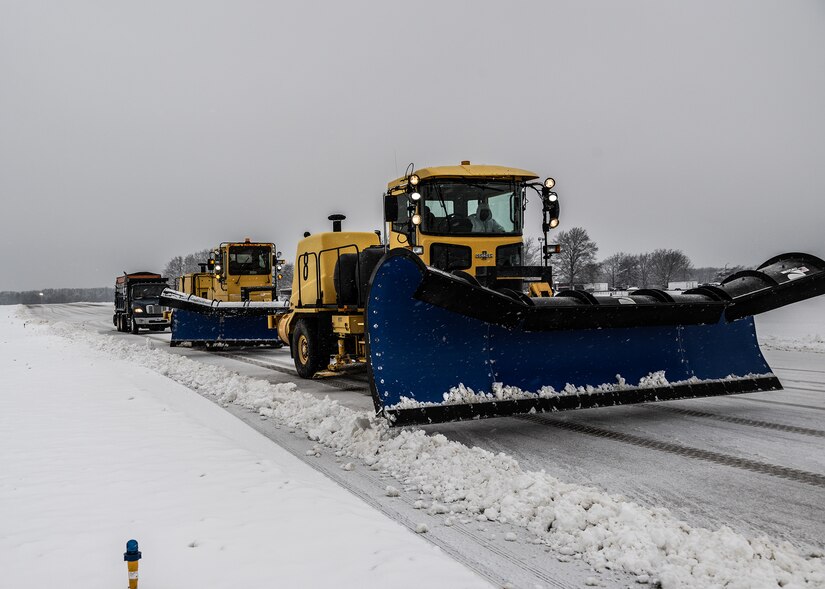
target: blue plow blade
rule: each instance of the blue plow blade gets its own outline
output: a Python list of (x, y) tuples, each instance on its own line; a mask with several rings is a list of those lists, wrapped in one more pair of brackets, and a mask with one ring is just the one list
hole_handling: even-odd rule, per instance
[(182, 309), (175, 309), (172, 315), (171, 340), (173, 344), (190, 343), (194, 345), (210, 345), (214, 344), (237, 345), (272, 345), (280, 347), (282, 345), (275, 331), (268, 328), (267, 316), (255, 316), (214, 314), (204, 313)]
[(167, 288), (160, 295), (160, 304), (173, 308), (171, 331), (171, 345), (175, 346), (182, 343), (190, 343), (194, 345), (263, 345), (279, 347), (283, 345), (274, 329), (269, 329), (268, 317), (284, 312), (287, 304), (279, 301), (267, 302), (228, 302), (206, 299)]
[[(481, 288), (424, 265), (417, 257), (402, 251), (389, 253), (373, 273), (367, 305), (368, 366), (375, 408), (396, 425), (431, 423), (539, 411), (548, 411), (782, 389), (759, 349), (752, 316), (726, 321), (721, 303), (714, 322), (699, 324), (652, 324), (632, 326), (528, 330), (520, 313), (511, 314), (509, 321), (482, 320), (429, 303), (425, 282), (433, 278), (451, 286), (450, 296), (475, 314), (473, 294)], [(476, 394), (445, 402), (444, 395), (461, 384)], [(482, 398), (503, 387), (516, 387), (523, 392)], [(665, 376), (640, 387), (639, 382), (662, 370)], [(568, 387), (595, 387), (597, 391), (570, 391)], [(552, 311), (567, 313), (577, 312), (574, 306)], [(557, 395), (545, 388), (543, 395), (534, 395), (544, 387), (552, 387)], [(626, 386), (602, 387), (616, 384), (623, 378)]]

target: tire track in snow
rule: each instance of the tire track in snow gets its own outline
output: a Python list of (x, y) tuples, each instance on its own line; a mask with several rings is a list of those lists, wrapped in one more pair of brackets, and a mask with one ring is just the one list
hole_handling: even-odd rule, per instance
[(669, 442), (660, 441), (635, 435), (609, 430), (575, 422), (558, 420), (542, 415), (532, 414), (517, 417), (523, 420), (604, 438), (612, 439), (642, 447), (653, 449), (689, 458), (697, 459), (802, 483), (825, 488), (825, 475), (748, 459), (737, 457), (730, 455)]
[(815, 429), (750, 419), (730, 416), (714, 413), (672, 406), (667, 406), (663, 404), (655, 406), (644, 406), (644, 408), (652, 410), (661, 410), (688, 416), (697, 417), (732, 423), (757, 427), (825, 438), (825, 431)]
[[(286, 374), (293, 377), (297, 377), (297, 372), (293, 369), (279, 366), (270, 362), (254, 359), (235, 352), (211, 351), (209, 353), (236, 360), (263, 368)], [(364, 392), (366, 387), (356, 384), (361, 382), (360, 379), (343, 377), (332, 377), (328, 378), (313, 379), (313, 381), (339, 390), (357, 392)]]
[(781, 367), (777, 367), (772, 368), (775, 370), (795, 371), (798, 372), (806, 372), (820, 374), (825, 374), (825, 370), (807, 369), (803, 368)]
[[(748, 397), (737, 397), (738, 400), (743, 401), (748, 401), (752, 403), (767, 403), (770, 405), (783, 405), (786, 407), (797, 407), (801, 409), (812, 409), (815, 411), (825, 411), (825, 407), (818, 407), (815, 405), (804, 405), (801, 403), (790, 403), (787, 401), (775, 401), (771, 399), (752, 399)], [(812, 391), (816, 393), (825, 393), (825, 391), (817, 391), (813, 389), (804, 389), (800, 387), (793, 387), (796, 389), (808, 391)]]

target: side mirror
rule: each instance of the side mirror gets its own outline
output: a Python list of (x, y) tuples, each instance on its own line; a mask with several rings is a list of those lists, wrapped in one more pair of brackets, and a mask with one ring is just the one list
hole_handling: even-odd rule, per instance
[(397, 222), (398, 218), (398, 203), (397, 198), (387, 193), (384, 198), (384, 218), (386, 222), (392, 223)]

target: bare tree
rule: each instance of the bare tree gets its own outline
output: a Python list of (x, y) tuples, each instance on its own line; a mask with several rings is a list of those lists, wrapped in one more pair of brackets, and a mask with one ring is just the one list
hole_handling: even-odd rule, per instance
[(183, 256), (175, 256), (166, 265), (163, 276), (174, 282), (176, 278), (185, 274), (199, 272), (200, 270), (200, 264), (207, 263), (212, 255), (212, 249), (205, 249)]
[(666, 288), (668, 283), (677, 279), (684, 280), (692, 267), (690, 260), (681, 250), (665, 249), (658, 249), (650, 254), (651, 262), (652, 278), (656, 285)]
[(647, 253), (643, 253), (635, 256), (636, 278), (636, 286), (644, 288), (650, 285), (652, 271), (651, 254)]
[(582, 282), (589, 283), (597, 282), (602, 272), (602, 266), (600, 262), (592, 261), (585, 264), (577, 275), (578, 279)]
[(637, 280), (637, 265), (636, 256), (631, 255), (623, 252), (619, 252), (602, 261), (601, 265), (602, 275), (606, 280), (611, 288), (618, 288), (620, 285), (626, 287), (634, 284)]
[(586, 230), (580, 227), (574, 227), (569, 230), (560, 232), (557, 236), (556, 242), (561, 246), (561, 252), (552, 258), (556, 270), (562, 282), (567, 282), (572, 286), (576, 281), (582, 279), (584, 271), (589, 265), (594, 263), (598, 251), (598, 247), (595, 242), (591, 240)]
[(529, 237), (524, 240), (523, 251), (523, 265), (530, 266), (538, 266), (542, 265), (542, 254), (543, 240), (537, 237)]
[(171, 281), (184, 274), (184, 261), (182, 256), (174, 256), (167, 264), (163, 272), (163, 276)]

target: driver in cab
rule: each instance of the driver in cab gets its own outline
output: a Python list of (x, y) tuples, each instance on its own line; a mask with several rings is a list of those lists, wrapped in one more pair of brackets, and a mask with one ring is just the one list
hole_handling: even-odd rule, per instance
[(472, 222), (472, 231), (475, 233), (504, 233), (504, 229), (493, 217), (489, 204), (486, 202), (479, 202), (476, 213), (472, 214), (468, 217)]

